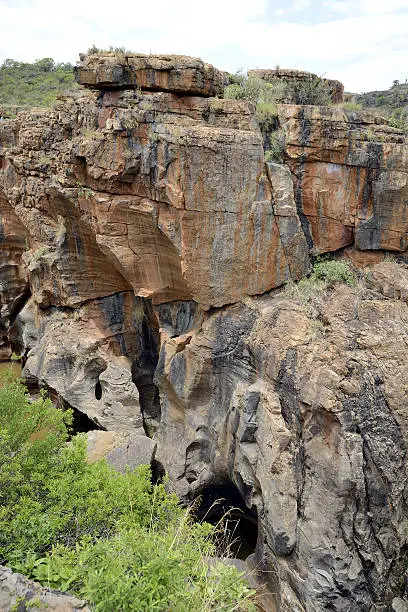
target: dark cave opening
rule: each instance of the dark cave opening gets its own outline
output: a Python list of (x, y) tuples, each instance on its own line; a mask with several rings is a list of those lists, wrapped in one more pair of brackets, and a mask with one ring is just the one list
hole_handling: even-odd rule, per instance
[(76, 409), (71, 407), (73, 414), (73, 420), (71, 428), (72, 435), (80, 433), (86, 433), (90, 431), (103, 429), (100, 427), (84, 413)]
[(98, 380), (95, 386), (95, 397), (99, 402), (102, 398), (102, 387), (100, 381)]
[(197, 521), (210, 523), (218, 528), (217, 545), (219, 556), (224, 556), (227, 548), (232, 557), (244, 560), (255, 552), (258, 538), (258, 518), (256, 508), (247, 508), (237, 487), (232, 482), (224, 482), (210, 485), (201, 490), (194, 501), (194, 516)]

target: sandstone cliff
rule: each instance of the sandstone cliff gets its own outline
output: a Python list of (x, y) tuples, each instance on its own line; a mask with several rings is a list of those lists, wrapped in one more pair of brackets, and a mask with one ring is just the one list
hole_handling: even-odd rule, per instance
[[(106, 54), (81, 57), (75, 76), (84, 87), (64, 95), (52, 111), (37, 109), (0, 124), (1, 358), (6, 359), (15, 347), (24, 354), (26, 376), (53, 390), (62, 400), (88, 416), (97, 427), (133, 437), (156, 432), (157, 456), (178, 492), (187, 499), (209, 494), (214, 487), (233, 487), (258, 528), (251, 564), (265, 572), (279, 610), (391, 610), (393, 598), (403, 594), (401, 579), (406, 563), (407, 501), (406, 450), (408, 432), (406, 391), (408, 271), (403, 264), (380, 263), (389, 250), (404, 260), (407, 247), (408, 147), (404, 134), (370, 113), (356, 113), (333, 107), (280, 105), (277, 123), (286, 140), (286, 164), (265, 163), (262, 136), (250, 102), (219, 99), (227, 76), (200, 60), (185, 57)], [(359, 265), (378, 262), (371, 270), (365, 270), (358, 285), (329, 287), (311, 310), (279, 289), (288, 279), (299, 280), (310, 271), (310, 255), (342, 250)]]

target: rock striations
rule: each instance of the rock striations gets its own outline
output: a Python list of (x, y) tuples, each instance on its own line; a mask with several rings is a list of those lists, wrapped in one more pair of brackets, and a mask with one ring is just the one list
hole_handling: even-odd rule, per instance
[[(407, 542), (408, 340), (408, 271), (404, 264), (383, 261), (388, 250), (404, 259), (408, 246), (408, 145), (403, 134), (374, 115), (329, 107), (280, 105), (278, 123), (286, 141), (286, 164), (265, 162), (262, 137), (251, 102), (219, 99), (228, 76), (200, 60), (181, 56), (102, 53), (84, 56), (74, 71), (81, 88), (63, 95), (52, 111), (36, 109), (0, 123), (0, 358), (7, 359), (15, 348), (24, 353), (25, 376), (44, 385), (106, 432), (92, 434), (90, 451), (109, 455), (119, 464), (152, 460), (165, 468), (177, 493), (190, 500), (217, 487), (235, 488), (259, 529), (250, 564), (266, 576), (278, 610), (311, 612), (323, 610), (381, 612), (403, 605)], [(310, 256), (339, 250), (365, 269), (357, 286), (335, 286), (312, 310), (276, 287), (309, 274)]]

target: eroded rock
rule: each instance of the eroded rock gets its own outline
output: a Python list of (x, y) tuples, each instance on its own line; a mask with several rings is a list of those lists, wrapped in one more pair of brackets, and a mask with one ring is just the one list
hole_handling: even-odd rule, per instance
[[(328, 297), (320, 314), (323, 325), (310, 317), (302, 305), (286, 298), (284, 294), (254, 299), (208, 316), (200, 328), (189, 331), (190, 341), (174, 352), (175, 338), (168, 338), (162, 347), (156, 379), (161, 391), (163, 414), (158, 436), (158, 455), (181, 496), (194, 496), (213, 483), (232, 482), (239, 490), (248, 508), (256, 508), (259, 520), (256, 560), (275, 568), (281, 582), (271, 579), (271, 590), (279, 590), (278, 609), (323, 610), (329, 605), (336, 610), (387, 610), (399, 586), (406, 562), (404, 550), (407, 484), (406, 446), (408, 437), (406, 352), (408, 311), (406, 301), (391, 299), (370, 290), (339, 285)], [(396, 264), (387, 264), (389, 279), (408, 274)]]
[(157, 444), (151, 439), (144, 435), (131, 434), (127, 434), (111, 431), (99, 431), (95, 430), (87, 433), (87, 453), (88, 461), (92, 463), (102, 458), (106, 458), (106, 461), (118, 472), (125, 473), (127, 469), (132, 470), (141, 465), (151, 465), (154, 460)]

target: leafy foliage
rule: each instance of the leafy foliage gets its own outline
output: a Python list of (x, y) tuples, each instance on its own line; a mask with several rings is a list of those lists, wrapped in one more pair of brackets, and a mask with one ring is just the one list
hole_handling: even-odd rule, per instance
[(239, 74), (232, 77), (232, 83), (224, 91), (224, 97), (232, 99), (247, 99), (256, 103), (260, 102), (277, 103), (287, 103), (303, 105), (322, 105), (326, 106), (331, 104), (331, 93), (329, 85), (324, 79), (310, 75), (310, 78), (302, 79), (279, 77), (273, 77), (267, 81), (254, 76), (250, 77)]
[(33, 63), (26, 63), (7, 58), (0, 67), (0, 105), (19, 106), (50, 106), (55, 100), (58, 93), (75, 85), (72, 65), (68, 63), (56, 63), (50, 58), (44, 58)]
[(285, 135), (283, 130), (279, 130), (272, 132), (267, 135), (267, 149), (265, 152), (265, 162), (273, 162), (282, 163), (285, 161), (286, 147), (286, 142)]
[(118, 474), (103, 460), (89, 465), (86, 460), (86, 441), (82, 435), (75, 436), (67, 445), (72, 413), (56, 410), (45, 396), (31, 403), (25, 388), (20, 381), (9, 379), (0, 388), (0, 556), (12, 568), (48, 585), (72, 592), (87, 599), (98, 612), (172, 610), (199, 612), (215, 610), (254, 610), (253, 594), (235, 568), (218, 563), (210, 569), (205, 561), (206, 557), (215, 555), (214, 527), (206, 524), (193, 524), (189, 511), (181, 508), (175, 495), (167, 492), (164, 484), (152, 485), (149, 466), (144, 466), (133, 472)]
[(318, 257), (314, 263), (312, 277), (322, 280), (329, 284), (332, 284), (338, 282), (343, 282), (350, 285), (354, 285), (356, 281), (355, 273), (353, 271), (349, 262), (342, 260), (332, 259), (325, 257)]

